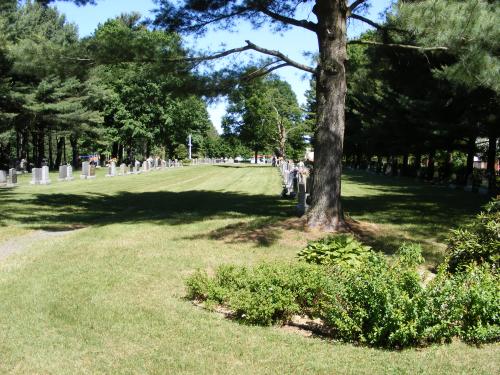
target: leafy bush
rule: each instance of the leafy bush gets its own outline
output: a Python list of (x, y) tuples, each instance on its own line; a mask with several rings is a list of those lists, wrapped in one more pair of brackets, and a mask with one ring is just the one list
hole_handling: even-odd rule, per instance
[(376, 346), (393, 347), (402, 347), (418, 343), (420, 336), (418, 316), (419, 307), (421, 302), (420, 297), (423, 291), (419, 276), (414, 267), (416, 261), (421, 260), (420, 247), (416, 246), (405, 245), (400, 250), (395, 262), (389, 264), (382, 255), (371, 257), (356, 270), (352, 269), (339, 268), (334, 277), (330, 278), (317, 314), (333, 329), (337, 338), (347, 341), (364, 343)]
[(420, 246), (413, 244), (403, 244), (391, 263), (382, 255), (373, 253), (366, 257), (355, 267), (345, 267), (343, 262), (333, 266), (302, 263), (290, 264), (264, 264), (251, 268), (232, 266), (221, 266), (212, 278), (202, 271), (195, 272), (187, 281), (188, 297), (205, 301), (208, 307), (212, 305), (222, 305), (228, 307), (238, 319), (246, 323), (266, 325), (285, 322), (295, 314), (322, 319), (326, 329), (336, 338), (340, 340), (384, 347), (399, 348), (433, 342), (447, 342), (457, 336), (470, 343), (482, 343), (500, 340), (500, 276), (486, 265), (465, 267), (463, 272), (450, 274), (443, 265), (436, 278), (424, 288), (416, 268), (423, 261)]
[(432, 342), (450, 341), (452, 337), (459, 336), (465, 341), (473, 343), (483, 343), (496, 341), (500, 339), (500, 287), (500, 279), (498, 274), (492, 272), (485, 266), (469, 266), (462, 273), (448, 274), (443, 266), (440, 270), (437, 277), (428, 285), (422, 298), (421, 325), (423, 329), (422, 339)]
[(448, 254), (447, 259), (448, 267), (451, 272), (459, 271), (469, 264), (474, 263), (481, 264), (485, 262), (498, 269), (500, 260), (500, 200), (497, 198), (485, 206), (484, 211), (479, 214), (471, 223), (463, 227), (453, 231), (448, 240)]
[(353, 268), (358, 267), (373, 254), (370, 247), (362, 244), (350, 235), (339, 235), (335, 236), (329, 236), (317, 241), (312, 241), (308, 243), (307, 247), (302, 250), (298, 253), (299, 260), (303, 260), (309, 263), (328, 265), (334, 265), (342, 267)]
[(207, 301), (209, 305), (214, 304), (223, 304), (233, 310), (237, 318), (247, 323), (267, 325), (286, 321), (294, 314), (301, 312), (305, 313), (313, 307), (321, 290), (324, 276), (317, 267), (304, 264), (263, 264), (251, 269), (233, 266), (222, 266), (217, 269), (215, 277), (209, 278), (205, 272), (199, 271), (194, 274), (187, 280), (188, 294), (189, 298)]

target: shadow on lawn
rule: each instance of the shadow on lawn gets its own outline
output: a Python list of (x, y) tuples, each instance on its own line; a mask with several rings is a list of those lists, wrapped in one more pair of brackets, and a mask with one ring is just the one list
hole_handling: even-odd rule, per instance
[[(11, 190), (1, 189), (0, 196), (3, 208), (0, 212), (0, 226), (17, 223), (48, 230), (66, 230), (83, 226), (147, 222), (172, 225), (187, 224), (214, 218), (233, 218), (242, 220), (211, 232), (204, 237), (232, 242), (252, 242), (260, 246), (270, 246), (281, 238), (283, 231), (304, 229), (293, 219), (295, 212), (294, 201), (286, 201), (271, 195), (251, 195), (234, 192), (211, 191), (155, 192), (120, 192), (114, 195), (98, 194), (38, 194), (25, 199)], [(346, 211), (353, 219), (380, 224), (393, 224), (406, 231), (413, 237), (424, 240), (430, 238), (445, 239), (449, 229), (465, 221), (478, 211), (487, 198), (474, 194), (419, 184), (407, 186), (408, 181), (382, 176), (375, 176), (361, 172), (347, 172), (344, 179), (356, 185), (362, 185), (362, 189), (373, 188), (373, 195), (345, 196), (342, 201)], [(362, 224), (353, 230), (375, 249), (390, 253), (394, 252), (404, 239), (400, 230), (394, 232), (373, 230)], [(248, 216), (254, 216), (250, 221), (246, 220)], [(217, 166), (223, 168), (231, 166)]]
[(76, 226), (103, 225), (115, 223), (136, 223), (147, 222), (174, 225), (193, 223), (211, 218), (239, 218), (249, 216), (259, 216), (269, 218), (265, 220), (276, 220), (289, 217), (293, 212), (293, 208), (289, 202), (282, 200), (278, 197), (267, 195), (250, 195), (234, 192), (200, 191), (195, 190), (180, 192), (143, 192), (139, 193), (121, 192), (113, 195), (99, 194), (39, 194), (27, 199), (1, 191), (0, 199), (4, 205), (11, 210), (3, 210), (0, 214), (0, 225), (5, 226), (8, 221), (31, 225), (41, 229), (52, 230), (68, 229)]

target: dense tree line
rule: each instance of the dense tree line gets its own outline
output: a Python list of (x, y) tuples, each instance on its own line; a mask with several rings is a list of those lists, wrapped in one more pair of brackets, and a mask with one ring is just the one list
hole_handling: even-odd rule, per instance
[(197, 78), (181, 63), (168, 63), (173, 57), (184, 56), (180, 39), (176, 34), (150, 30), (140, 22), (139, 14), (124, 15), (103, 24), (90, 37), (80, 40), (75, 26), (67, 22), (58, 11), (44, 4), (28, 2), (19, 6), (15, 0), (2, 5), (0, 16), (0, 163), (3, 168), (14, 166), (15, 162), (23, 159), (33, 166), (49, 165), (52, 169), (66, 162), (79, 166), (79, 156), (94, 153), (115, 157), (121, 161), (161, 154), (171, 158), (183, 158), (186, 152), (185, 144), (188, 134), (193, 134), (194, 153), (205, 155), (209, 149), (208, 134), (216, 134), (209, 119), (205, 103), (195, 90), (190, 90)]
[[(381, 160), (393, 165), (392, 170), (395, 174), (399, 167), (402, 175), (415, 175), (423, 165), (426, 178), (431, 179), (438, 173), (441, 180), (449, 181), (456, 176), (455, 182), (464, 184), (473, 174), (474, 155), (481, 155), (488, 161), (486, 174), (491, 192), (496, 190), (495, 162), (498, 158), (497, 146), (499, 134), (500, 97), (498, 83), (500, 79), (498, 57), (491, 56), (499, 47), (499, 31), (494, 17), (500, 13), (499, 7), (488, 1), (462, 2), (436, 1), (423, 1), (401, 5), (388, 19), (383, 29), (363, 35), (362, 40), (389, 44), (394, 43), (411, 45), (415, 41), (441, 43), (448, 37), (449, 49), (435, 51), (356, 45), (349, 46), (347, 112), (345, 156), (349, 163), (365, 167), (372, 159), (378, 161), (378, 169), (382, 166)], [(430, 5), (435, 5), (434, 16), (424, 17)], [(414, 30), (408, 34), (392, 31), (398, 29)]]

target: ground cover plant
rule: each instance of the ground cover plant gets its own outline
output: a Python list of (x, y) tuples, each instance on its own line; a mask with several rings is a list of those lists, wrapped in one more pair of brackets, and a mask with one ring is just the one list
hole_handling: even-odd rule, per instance
[[(220, 166), (182, 168), (133, 176), (104, 178), (105, 171), (99, 171), (96, 179), (88, 181), (57, 182), (57, 175), (52, 175), (52, 186), (29, 186), (29, 176), (23, 176), (17, 189), (0, 189), (0, 248), (12, 242), (18, 246), (16, 252), (0, 260), (0, 373), (18, 374), (35, 373), (73, 374), (78, 373), (232, 373), (247, 374), (306, 373), (324, 374), (339, 373), (381, 374), (394, 373), (499, 373), (499, 344), (485, 344), (480, 348), (453, 339), (451, 344), (399, 351), (379, 350), (297, 334), (286, 329), (240, 324), (194, 306), (184, 298), (186, 294), (185, 281), (198, 267), (211, 275), (223, 264), (251, 267), (266, 262), (294, 262), (306, 269), (314, 266), (296, 260), (296, 254), (314, 237), (291, 224), (295, 223), (293, 203), (279, 199), (281, 188), (278, 172), (272, 168)], [(346, 208), (352, 218), (366, 224), (366, 228), (377, 232), (365, 236), (376, 241), (369, 244), (377, 251), (385, 247), (377, 244), (400, 244), (404, 241), (421, 242), (426, 267), (435, 267), (435, 259), (444, 259), (445, 240), (450, 227), (463, 224), (479, 211), (484, 199), (478, 195), (417, 184), (412, 180), (386, 178), (359, 172), (346, 172), (343, 188)]]

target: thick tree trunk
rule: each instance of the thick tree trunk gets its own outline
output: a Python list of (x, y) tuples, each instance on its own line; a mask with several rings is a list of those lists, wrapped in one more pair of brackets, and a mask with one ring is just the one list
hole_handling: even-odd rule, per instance
[(317, 122), (315, 134), (315, 156), (314, 167), (315, 179), (312, 194), (312, 204), (308, 214), (308, 226), (317, 227), (327, 231), (337, 231), (345, 226), (341, 200), (341, 180), (343, 147), (345, 120), (346, 77), (344, 64), (347, 56), (346, 47), (346, 28), (347, 6), (346, 0), (317, 0), (314, 11), (318, 19), (318, 29), (319, 61), (316, 80), (317, 108)]
[(71, 135), (70, 137), (70, 141), (72, 149), (72, 165), (74, 169), (77, 169), (79, 167), (78, 158), (78, 140), (76, 136), (75, 135)]
[(476, 137), (474, 136), (469, 138), (467, 146), (467, 159), (465, 177), (465, 181), (467, 181), (468, 177), (473, 174), (473, 166), (474, 158), (476, 150)]
[(49, 167), (52, 171), (54, 168), (53, 149), (52, 140), (52, 133), (49, 129), (48, 134), (48, 160)]
[(44, 163), (45, 151), (45, 136), (44, 127), (41, 123), (38, 128), (37, 141), (37, 156), (35, 166), (38, 168), (42, 167), (43, 163)]
[(434, 173), (435, 169), (435, 150), (432, 150), (429, 155), (427, 167), (427, 179), (432, 181)]
[(32, 161), (36, 168), (37, 159), (38, 159), (37, 155), (37, 151), (38, 137), (36, 130), (32, 131)]
[(29, 134), (27, 129), (25, 129), (22, 131), (21, 150), (21, 158), (23, 158), (29, 161), (29, 152), (28, 154), (29, 146)]
[(254, 157), (255, 164), (259, 163), (258, 162), (258, 150), (253, 151), (255, 152)]
[(123, 163), (124, 157), (124, 148), (122, 143), (120, 143), (118, 149), (118, 161), (120, 164)]
[(57, 147), (56, 154), (55, 167), (58, 167), (62, 165), (63, 150), (65, 142), (65, 137), (60, 137), (57, 142), (57, 144), (56, 149)]
[(407, 176), (408, 174), (408, 166), (409, 154), (407, 153), (406, 152), (403, 156), (402, 168), (401, 172), (403, 176)]
[(487, 155), (487, 172), (489, 183), (489, 191), (494, 194), (496, 190), (496, 172), (495, 167), (497, 156), (497, 138), (494, 129), (492, 129), (489, 138), (489, 145)]

